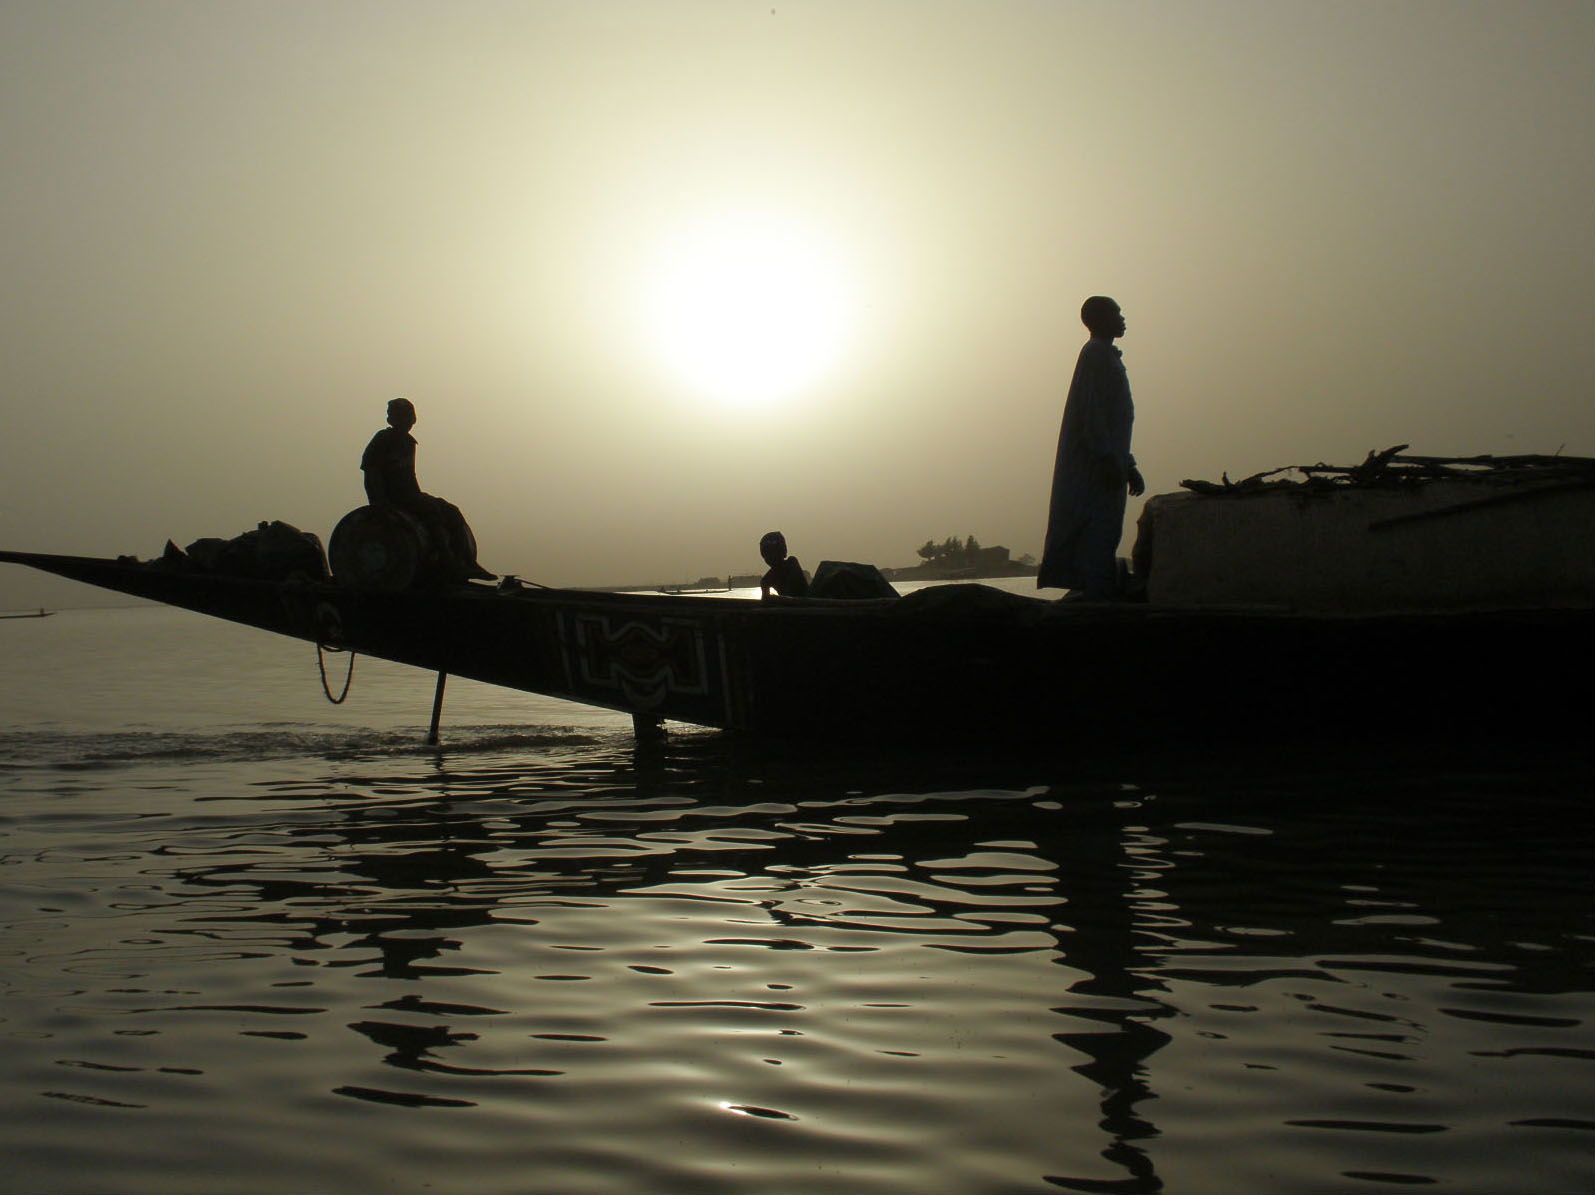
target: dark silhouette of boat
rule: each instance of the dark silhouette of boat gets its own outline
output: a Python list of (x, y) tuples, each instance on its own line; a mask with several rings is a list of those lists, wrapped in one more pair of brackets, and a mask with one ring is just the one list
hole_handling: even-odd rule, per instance
[(1076, 746), (1379, 738), (1403, 741), (1535, 735), (1586, 741), (1595, 715), (1595, 582), (1595, 459), (1554, 457), (1403, 457), (1401, 444), (1352, 467), (1300, 466), (1229, 483), (1184, 482), (1187, 492), (1148, 499), (1133, 552), (1142, 601), (1048, 602), (973, 583), (933, 586), (905, 596), (757, 599), (562, 589), (462, 581), (419, 522), (389, 508), (361, 507), (343, 518), (324, 553), (316, 536), (269, 522), (230, 541), (202, 540), (147, 562), (0, 551), (4, 561), (336, 648), (431, 670), (451, 675), (632, 713), (643, 731), (667, 719), (732, 730), (815, 739), (1018, 738), (1029, 744)]
[(8, 613), (0, 613), (0, 619), (27, 619), (42, 618), (51, 616), (56, 612), (41, 608), (35, 611)]
[(0, 560), (305, 640), (470, 679), (632, 713), (642, 729), (666, 719), (739, 731), (820, 739), (991, 739), (1009, 737), (1065, 748), (1303, 738), (1330, 745), (1347, 738), (1411, 739), (1525, 734), (1586, 737), (1595, 701), (1587, 664), (1595, 653), (1595, 610), (1588, 608), (1415, 612), (1345, 616), (1262, 608), (1050, 602), (971, 584), (932, 587), (898, 599), (777, 601), (535, 588), (513, 582), (444, 584), (387, 591), (323, 579), (266, 580), (188, 571), (155, 563), (1, 551)]

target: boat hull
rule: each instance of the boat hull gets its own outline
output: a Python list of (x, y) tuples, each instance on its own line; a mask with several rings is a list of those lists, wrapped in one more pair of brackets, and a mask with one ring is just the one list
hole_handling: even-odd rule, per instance
[(754, 733), (818, 739), (1022, 739), (1031, 745), (1132, 750), (1172, 742), (1306, 740), (1329, 745), (1348, 739), (1475, 740), (1481, 736), (1586, 737), (1595, 702), (1588, 662), (1595, 652), (1595, 611), (1565, 609), (1329, 618), (1253, 609), (1196, 609), (1045, 602), (975, 585), (944, 586), (885, 601), (775, 601), (465, 585), (390, 594), (304, 580), (273, 582), (167, 570), (154, 565), (54, 555), (0, 553), (0, 560), (312, 642), (488, 683), (656, 718)]

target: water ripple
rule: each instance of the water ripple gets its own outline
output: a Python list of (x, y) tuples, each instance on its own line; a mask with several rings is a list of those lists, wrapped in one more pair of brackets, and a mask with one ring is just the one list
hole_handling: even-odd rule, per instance
[(93, 784), (59, 761), (17, 766), (0, 862), (0, 945), (11, 1123), (0, 1143), (35, 1190), (79, 1188), (151, 1193), (200, 1154), (225, 1157), (265, 1195), (321, 1189), (482, 1191), (879, 1193), (1358, 1191), (1383, 1185), (1510, 1191), (1522, 1142), (1532, 1143), (1541, 1190), (1585, 1190), (1595, 1093), (1590, 832), (1577, 785), (1503, 778), (1304, 781), (1050, 782), (1047, 768), (788, 756), (696, 737), (655, 752), (537, 733), (511, 743), (486, 727), (446, 754), (277, 730), (176, 763), (145, 742)]

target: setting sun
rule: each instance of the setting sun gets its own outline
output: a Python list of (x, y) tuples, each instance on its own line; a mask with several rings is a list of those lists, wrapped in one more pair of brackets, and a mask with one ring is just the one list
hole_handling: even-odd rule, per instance
[(850, 284), (833, 248), (819, 234), (803, 226), (769, 219), (722, 220), (680, 232), (665, 245), (648, 281), (644, 316), (647, 332), (661, 360), (679, 382), (707, 400), (732, 408), (759, 407), (792, 399), (822, 380), (838, 363), (854, 329), (854, 305)]

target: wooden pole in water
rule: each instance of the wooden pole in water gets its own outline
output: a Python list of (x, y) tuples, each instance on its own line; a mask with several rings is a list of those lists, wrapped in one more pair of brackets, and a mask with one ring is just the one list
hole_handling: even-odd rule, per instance
[(437, 745), (439, 741), (439, 728), (447, 674), (446, 670), (440, 670), (437, 675), (437, 679), (429, 731), (426, 741), (428, 745)]

